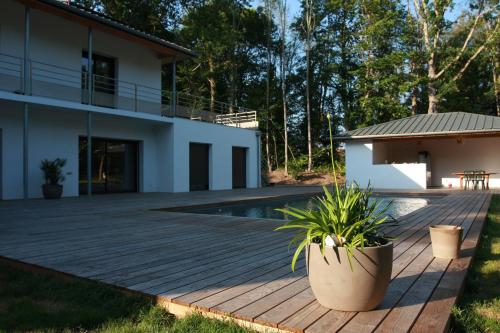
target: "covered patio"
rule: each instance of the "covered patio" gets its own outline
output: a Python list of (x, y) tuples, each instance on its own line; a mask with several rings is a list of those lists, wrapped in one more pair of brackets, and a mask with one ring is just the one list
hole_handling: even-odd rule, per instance
[(489, 178), (489, 187), (500, 188), (500, 156), (499, 152), (500, 142), (500, 117), (459, 112), (451, 113), (418, 115), (347, 132), (336, 138), (346, 142), (346, 175), (348, 181), (355, 181), (364, 187), (369, 183), (376, 188), (413, 189), (422, 189), (440, 187), (456, 189), (461, 188), (461, 173), (469, 170), (484, 171)]

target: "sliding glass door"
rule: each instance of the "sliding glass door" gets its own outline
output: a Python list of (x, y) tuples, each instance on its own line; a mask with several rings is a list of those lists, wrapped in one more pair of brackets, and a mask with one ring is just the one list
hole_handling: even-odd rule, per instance
[[(113, 140), (97, 138), (92, 138), (92, 193), (108, 193), (137, 192), (138, 188), (138, 142)], [(87, 194), (87, 138), (81, 137), (79, 141), (79, 174), (80, 194)]]

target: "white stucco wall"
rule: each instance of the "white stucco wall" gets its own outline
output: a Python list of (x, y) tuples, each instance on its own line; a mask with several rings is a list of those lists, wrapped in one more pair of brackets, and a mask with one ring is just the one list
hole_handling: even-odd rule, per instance
[(459, 140), (456, 138), (448, 138), (394, 141), (375, 142), (374, 148), (380, 157), (378, 162), (382, 163), (386, 159), (391, 163), (415, 162), (418, 158), (418, 152), (423, 151), (427, 151), (430, 155), (432, 178), (432, 186), (443, 186), (448, 187), (449, 183), (454, 187), (459, 187), (459, 178), (451, 174), (454, 172), (461, 172), (465, 170), (482, 170), (499, 173), (498, 175), (493, 175), (490, 181), (490, 187), (500, 187), (500, 137), (484, 137), (480, 138), (464, 137)]
[[(47, 97), (65, 98), (72, 101), (81, 100), (81, 65), (82, 51), (87, 49), (87, 28), (77, 23), (31, 8), (30, 56), (32, 60), (33, 86), (33, 95), (40, 94)], [(133, 109), (134, 84), (139, 85), (138, 93), (143, 101), (138, 104), (139, 111), (154, 113), (160, 113), (161, 90), (161, 60), (153, 51), (133, 42), (93, 29), (94, 53), (116, 59), (116, 79), (120, 81), (117, 85), (117, 94), (121, 97), (116, 99), (115, 106), (119, 108)], [(3, 0), (0, 15), (0, 53), (6, 54), (22, 58), (24, 54), (24, 5), (11, 0)], [(150, 87), (155, 89), (140, 88), (141, 86)], [(44, 64), (59, 66), (59, 68)], [(48, 69), (51, 73), (47, 74)]]
[[(138, 141), (140, 150), (139, 165), (139, 192), (182, 192), (189, 191), (189, 142), (210, 143), (210, 190), (232, 189), (232, 146), (247, 148), (247, 187), (259, 187), (258, 155), (259, 151), (258, 138), (255, 131), (183, 119), (173, 119), (171, 123), (92, 113), (92, 133), (93, 137)], [(29, 118), (29, 197), (36, 198), (41, 197), (42, 173), (39, 168), (39, 164), (42, 159), (66, 158), (67, 162), (65, 169), (64, 196), (78, 196), (78, 141), (80, 136), (86, 136), (86, 113), (76, 110), (30, 105)], [(0, 101), (1, 164), (0, 169), (2, 199), (18, 199), (23, 197), (23, 103)]]
[(426, 165), (417, 163), (385, 164), (373, 165), (373, 143), (370, 141), (348, 141), (345, 146), (346, 160), (346, 177), (348, 182), (356, 182), (362, 187), (366, 187), (369, 182), (374, 189), (426, 189)]
[(172, 155), (173, 175), (172, 192), (182, 192), (189, 191), (189, 142), (210, 144), (209, 161), (209, 169), (210, 190), (232, 189), (232, 146), (248, 148), (247, 155), (247, 187), (252, 188), (258, 187), (259, 181), (259, 175), (258, 156), (259, 152), (258, 139), (256, 131), (231, 127), (222, 125), (213, 124), (177, 118), (174, 121), (171, 145)]
[[(259, 147), (257, 134), (254, 130), (237, 128), (184, 119), (159, 117), (159, 97), (149, 94), (144, 103), (139, 103), (137, 110), (155, 115), (121, 110), (129, 101), (121, 98), (116, 101), (115, 108), (104, 108), (81, 104), (81, 80), (80, 76), (82, 51), (87, 49), (87, 28), (73, 22), (33, 9), (31, 13), (31, 37), (30, 56), (33, 62), (33, 75), (40, 69), (55, 71), (57, 76), (73, 83), (63, 83), (67, 89), (61, 93), (61, 82), (57, 79), (39, 78), (33, 82), (33, 96), (18, 95), (9, 91), (0, 91), (0, 132), (1, 138), (0, 193), (2, 200), (23, 198), (23, 102), (29, 102), (29, 197), (41, 197), (42, 174), (38, 166), (42, 159), (66, 158), (64, 196), (78, 196), (78, 138), (86, 135), (86, 111), (91, 111), (93, 115), (93, 136), (97, 137), (138, 141), (140, 149), (139, 174), (139, 190), (143, 192), (183, 192), (189, 190), (189, 142), (210, 143), (210, 190), (232, 189), (232, 146), (247, 148), (247, 187), (259, 187)], [(117, 89), (119, 95), (128, 95), (124, 88), (130, 83), (161, 89), (161, 61), (154, 52), (139, 45), (94, 29), (94, 53), (117, 59), (117, 79), (126, 83), (120, 83)], [(13, 0), (4, 0), (0, 12), (0, 52), (17, 57), (23, 57), (24, 30), (24, 6)], [(0, 70), (2, 84), (12, 80)], [(44, 67), (43, 63), (62, 67)]]
[[(39, 163), (43, 159), (67, 158), (67, 164), (64, 169), (66, 176), (64, 184), (64, 196), (78, 196), (78, 141), (80, 136), (86, 136), (86, 113), (65, 109), (52, 109), (36, 106), (30, 106), (29, 121), (29, 196), (33, 198), (41, 197), (42, 174), (39, 168)], [(158, 181), (167, 170), (163, 148), (165, 144), (158, 140), (158, 135), (166, 130), (170, 124), (165, 123), (159, 124), (155, 122), (130, 118), (93, 114), (93, 122), (92, 126), (93, 136), (114, 139), (138, 141), (140, 146), (139, 175), (139, 191), (144, 192), (153, 192), (167, 190), (164, 182)], [(4, 102), (0, 101), (0, 128), (2, 132), (2, 169), (2, 193), (3, 199), (17, 199), (23, 197), (23, 116), (21, 103)]]

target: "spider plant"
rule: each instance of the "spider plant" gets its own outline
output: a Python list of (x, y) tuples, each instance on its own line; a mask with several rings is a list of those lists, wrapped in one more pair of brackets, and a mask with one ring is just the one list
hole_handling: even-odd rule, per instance
[(296, 229), (300, 230), (292, 239), (290, 245), (298, 245), (292, 260), (292, 270), (294, 270), (297, 259), (304, 248), (312, 243), (318, 243), (324, 257), (325, 248), (329, 246), (342, 247), (346, 249), (350, 264), (356, 248), (362, 250), (368, 246), (377, 246), (385, 244), (389, 239), (379, 232), (381, 225), (388, 221), (387, 210), (392, 202), (384, 207), (380, 206), (382, 202), (372, 198), (372, 190), (369, 184), (366, 190), (361, 189), (356, 183), (338, 185), (333, 154), (333, 144), (330, 117), (328, 116), (330, 135), (330, 150), (331, 160), (334, 177), (334, 188), (332, 192), (323, 186), (324, 196), (315, 198), (316, 209), (303, 210), (297, 208), (277, 209), (281, 212), (295, 218), (275, 230)]

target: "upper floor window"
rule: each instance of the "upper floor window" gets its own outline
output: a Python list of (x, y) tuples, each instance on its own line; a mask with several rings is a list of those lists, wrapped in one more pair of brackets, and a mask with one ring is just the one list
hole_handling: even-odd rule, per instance
[(115, 59), (95, 54), (92, 55), (92, 67), (93, 77), (89, 79), (87, 75), (88, 71), (88, 52), (83, 50), (82, 55), (81, 63), (82, 69), (82, 89), (88, 89), (88, 83), (90, 79), (93, 79), (93, 104), (108, 107), (114, 107), (115, 103), (116, 81), (116, 63)]

